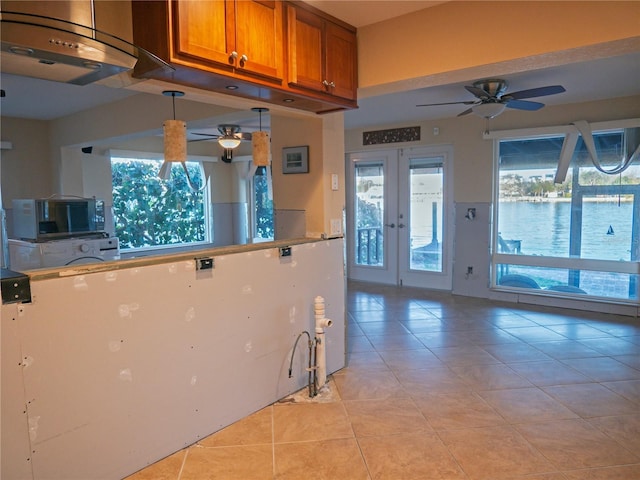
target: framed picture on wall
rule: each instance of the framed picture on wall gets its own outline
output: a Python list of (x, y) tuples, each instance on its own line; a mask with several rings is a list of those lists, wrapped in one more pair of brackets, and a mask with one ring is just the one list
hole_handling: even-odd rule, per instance
[(298, 173), (309, 173), (308, 154), (309, 146), (299, 146), (297, 147), (287, 147), (283, 148), (283, 174)]

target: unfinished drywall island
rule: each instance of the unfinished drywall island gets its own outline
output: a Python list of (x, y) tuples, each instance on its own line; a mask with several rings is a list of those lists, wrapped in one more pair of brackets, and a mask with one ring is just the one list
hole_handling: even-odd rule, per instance
[(345, 289), (342, 239), (304, 241), (291, 245), (291, 256), (281, 257), (278, 245), (221, 254), (212, 249), (213, 269), (197, 270), (194, 259), (181, 256), (154, 259), (152, 264), (116, 263), (113, 268), (86, 272), (62, 270), (31, 280), (32, 302), (2, 305), (2, 478), (39, 479), (120, 479), (305, 386), (305, 348), (295, 352), (293, 378), (288, 378), (289, 360), (296, 337), (303, 330), (314, 331), (314, 297), (322, 296), (333, 325), (326, 333), (327, 369), (329, 374), (345, 366)]

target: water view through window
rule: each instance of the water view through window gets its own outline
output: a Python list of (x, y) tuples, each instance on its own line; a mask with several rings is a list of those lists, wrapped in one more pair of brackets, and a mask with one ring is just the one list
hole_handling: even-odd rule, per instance
[[(627, 132), (620, 130), (593, 134), (602, 169), (596, 168), (582, 139), (578, 140), (565, 178), (555, 184), (555, 176), (565, 136), (500, 141), (500, 154), (497, 210), (497, 233), (494, 246), (499, 258), (494, 261), (496, 286), (543, 289), (556, 292), (617, 298), (626, 300), (638, 298), (638, 264), (640, 258), (640, 163), (637, 159), (623, 171), (615, 174), (608, 173), (621, 163)], [(630, 129), (634, 135), (637, 129)]]

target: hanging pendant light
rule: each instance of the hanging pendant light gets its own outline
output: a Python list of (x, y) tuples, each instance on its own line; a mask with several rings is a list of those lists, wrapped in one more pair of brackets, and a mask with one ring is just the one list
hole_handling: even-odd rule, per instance
[(159, 172), (159, 177), (163, 180), (169, 180), (171, 176), (172, 163), (180, 163), (185, 173), (189, 187), (193, 191), (202, 191), (206, 186), (207, 182), (206, 179), (201, 187), (197, 187), (193, 184), (186, 166), (187, 156), (187, 139), (186, 122), (181, 120), (176, 120), (175, 105), (175, 97), (181, 97), (185, 95), (184, 92), (175, 90), (167, 90), (162, 92), (163, 95), (172, 97), (173, 115), (173, 119), (167, 120), (163, 123), (164, 154), (164, 161)]
[(166, 120), (163, 124), (164, 150), (164, 161), (159, 174), (160, 178), (167, 180), (170, 178), (172, 163), (178, 162), (185, 163), (187, 158), (187, 151), (186, 122), (180, 120), (176, 120), (175, 107), (175, 96), (181, 97), (184, 96), (184, 92), (173, 90), (162, 91), (163, 95), (172, 97), (173, 113), (173, 120)]
[(259, 131), (252, 133), (252, 142), (253, 164), (258, 167), (262, 166), (266, 167), (269, 165), (270, 141), (268, 132), (262, 130), (262, 113), (270, 110), (268, 108), (256, 107), (251, 110), (259, 113)]

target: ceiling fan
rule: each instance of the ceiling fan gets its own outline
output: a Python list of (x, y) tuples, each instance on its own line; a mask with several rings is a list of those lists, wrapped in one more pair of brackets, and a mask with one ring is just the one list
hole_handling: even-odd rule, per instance
[(525, 100), (525, 99), (551, 95), (565, 92), (565, 88), (560, 85), (554, 85), (519, 91), (511, 93), (506, 93), (508, 86), (507, 80), (497, 79), (487, 79), (474, 82), (471, 86), (465, 86), (464, 88), (476, 97), (476, 100), (415, 105), (419, 107), (430, 106), (451, 105), (456, 104), (471, 105), (471, 107), (459, 114), (458, 117), (467, 115), (473, 113), (484, 118), (491, 118), (495, 117), (503, 112), (505, 108), (510, 108), (529, 111), (535, 111), (544, 107), (543, 103)]
[(252, 134), (248, 132), (240, 132), (241, 128), (237, 125), (219, 125), (218, 130), (220, 134), (216, 134), (191, 132), (192, 135), (206, 137), (206, 138), (190, 140), (191, 141), (205, 141), (213, 139), (217, 139), (218, 143), (223, 149), (223, 154), (221, 158), (225, 163), (231, 163), (232, 159), (232, 150), (239, 146), (242, 141), (250, 141), (252, 138)]

